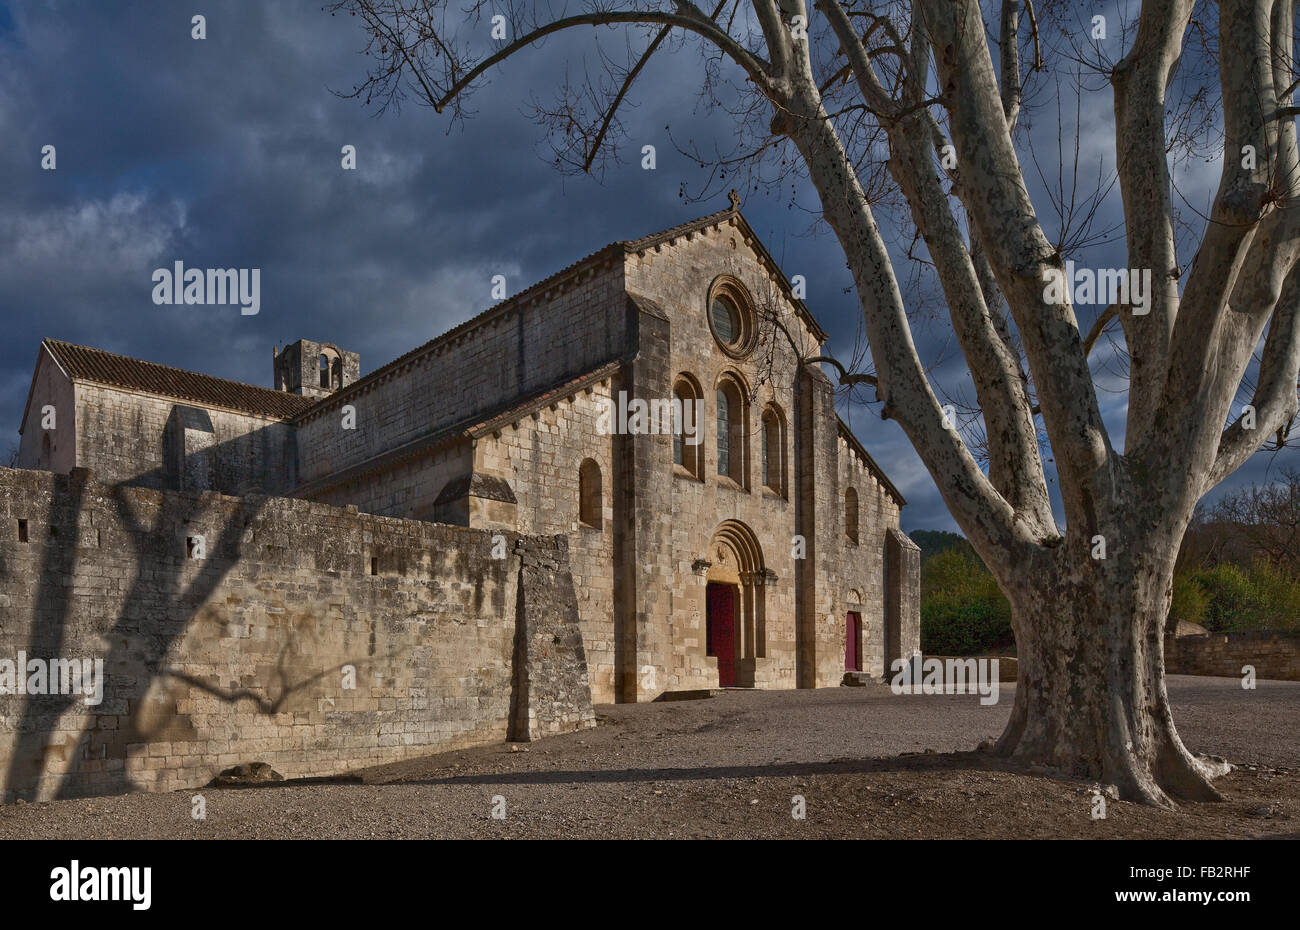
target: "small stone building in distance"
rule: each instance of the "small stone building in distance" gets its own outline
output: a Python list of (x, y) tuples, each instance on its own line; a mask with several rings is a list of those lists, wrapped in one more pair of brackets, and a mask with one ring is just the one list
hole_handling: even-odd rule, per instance
[[(48, 339), (42, 342), (22, 427), (19, 467), (60, 472), (86, 468), (98, 483), (170, 491), (299, 498), (385, 517), (567, 538), (593, 702), (647, 701), (667, 692), (719, 687), (804, 688), (838, 685), (852, 669), (876, 676), (919, 646), (919, 551), (899, 529), (903, 497), (836, 414), (832, 382), (812, 363), (827, 337), (741, 215), (735, 197), (731, 208), (639, 240), (613, 243), (364, 376), (357, 355), (330, 343), (296, 342), (274, 356), (274, 389), (247, 385)], [(702, 414), (694, 434), (676, 422), (624, 416), (640, 401), (661, 412), (673, 403)], [(51, 406), (59, 417), (57, 430), (42, 427)], [(387, 555), (366, 552), (377, 571)]]

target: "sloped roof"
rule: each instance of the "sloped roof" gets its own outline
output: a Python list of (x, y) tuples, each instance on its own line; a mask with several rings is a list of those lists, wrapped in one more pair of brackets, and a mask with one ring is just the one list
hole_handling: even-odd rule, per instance
[(576, 377), (571, 378), (552, 387), (541, 389), (532, 393), (524, 400), (495, 415), (491, 415), (468, 427), (464, 434), (477, 439), (499, 429), (549, 404), (569, 395), (576, 393), (605, 378), (612, 376), (624, 363), (624, 359), (616, 359), (607, 362)]
[(379, 453), (363, 461), (303, 483), (293, 490), (293, 495), (301, 497), (363, 478), (375, 472), (429, 453), (459, 441), (476, 439), (507, 426), (552, 403), (576, 393), (616, 372), (626, 360), (613, 358), (583, 374), (533, 392), (526, 400), (503, 406), (499, 405), (486, 413), (478, 413), (460, 421), (428, 432), (398, 446)]
[(137, 359), (101, 350), (47, 338), (41, 343), (70, 378), (185, 400), (205, 405), (274, 418), (289, 419), (315, 404), (317, 399), (269, 389)]
[[(821, 341), (827, 336), (802, 300), (795, 296), (786, 277), (740, 212), (737, 195), (728, 208), (641, 238), (611, 243), (564, 268), (341, 389), (323, 398), (306, 397), (211, 376), (47, 338), (42, 343), (70, 377), (279, 419), (297, 419), (331, 407), (364, 390), (406, 364), (463, 335), (495, 317), (512, 311), (522, 302), (599, 263), (645, 251), (718, 224), (734, 222), (764, 264), (801, 319)], [(571, 383), (540, 391), (515, 402), (522, 409), (573, 387)], [(901, 501), (901, 497), (876, 466), (875, 470)], [(482, 429), (490, 424), (480, 419), (472, 425)], [(574, 380), (582, 382), (597, 372), (591, 372)]]
[(402, 355), (355, 382), (319, 401), (323, 410), (367, 389), (390, 373), (448, 343), (494, 318), (510, 312), (537, 294), (553, 287), (562, 280), (606, 261), (649, 250), (659, 245), (733, 219), (760, 259), (764, 263), (796, 313), (820, 341), (825, 341), (827, 334), (817, 322), (803, 301), (795, 296), (789, 282), (760, 239), (740, 213), (739, 201), (736, 197), (728, 208), (638, 239), (613, 242), (539, 281), (509, 298), (459, 324), (442, 334)]
[(627, 252), (642, 252), (666, 242), (733, 218), (761, 261), (765, 264), (796, 313), (820, 341), (825, 341), (827, 334), (813, 316), (802, 299), (796, 297), (786, 276), (764, 245), (761, 239), (748, 224), (739, 208), (739, 199), (733, 190), (732, 207), (662, 231), (643, 238), (614, 244), (621, 247)]

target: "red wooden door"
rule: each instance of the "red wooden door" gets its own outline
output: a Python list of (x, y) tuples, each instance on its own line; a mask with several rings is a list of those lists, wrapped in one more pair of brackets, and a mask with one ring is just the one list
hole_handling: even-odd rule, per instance
[(847, 613), (846, 624), (845, 671), (861, 671), (859, 652), (860, 630), (860, 614), (854, 610)]
[(735, 654), (734, 639), (735, 617), (735, 587), (726, 584), (710, 583), (707, 587), (707, 653), (717, 657), (720, 687), (731, 687), (735, 685)]

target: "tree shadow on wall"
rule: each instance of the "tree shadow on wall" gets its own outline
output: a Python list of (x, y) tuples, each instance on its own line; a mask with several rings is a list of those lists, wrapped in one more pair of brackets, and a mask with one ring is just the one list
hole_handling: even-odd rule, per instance
[(251, 688), (241, 686), (225, 688), (201, 676), (194, 675), (173, 667), (161, 669), (158, 675), (184, 683), (232, 705), (245, 700), (251, 702), (261, 714), (271, 716), (280, 713), (289, 700), (300, 692), (328, 676), (339, 672), (353, 661), (349, 661), (321, 671), (295, 683), (291, 681), (287, 661), (293, 642), (287, 641), (282, 646), (276, 658), (275, 680), (279, 687), (273, 698), (269, 686), (265, 695)]
[[(111, 643), (104, 657), (105, 703), (95, 710), (118, 721), (116, 728), (100, 729), (94, 716), (80, 736), (73, 758), (60, 783), (56, 798), (135, 791), (128, 766), (129, 748), (158, 740), (169, 727), (188, 728), (186, 719), (173, 714), (152, 715), (145, 704), (154, 684), (177, 681), (234, 706), (247, 699), (262, 716), (281, 714), (290, 699), (349, 666), (361, 670), (400, 659), (411, 648), (410, 644), (388, 649), (378, 654), (348, 658), (294, 682), (290, 666), (298, 634), (291, 626), (278, 651), (274, 671), (261, 689), (238, 685), (224, 687), (212, 676), (197, 675), (164, 663), (219, 586), (242, 559), (256, 556), (242, 545), (245, 533), (257, 522), (269, 499), (259, 496), (238, 498), (232, 512), (221, 524), (216, 540), (208, 540), (206, 557), (199, 563), (186, 559), (181, 527), (204, 516), (203, 527), (211, 527), (211, 502), (198, 495), (165, 493), (158, 504), (145, 505), (127, 489), (117, 487), (108, 492), (137, 570), (126, 593), (118, 619), (104, 637)], [(93, 785), (85, 784), (86, 762), (115, 760), (112, 770), (98, 772)], [(67, 607), (65, 603), (59, 627), (66, 625)], [(200, 565), (191, 578), (186, 566)]]
[[(143, 743), (176, 721), (166, 717), (151, 729), (143, 705), (154, 684), (168, 672), (161, 666), (170, 649), (183, 637), (201, 608), (241, 558), (241, 538), (266, 506), (268, 492), (281, 495), (292, 482), (292, 465), (286, 461), (284, 474), (264, 469), (267, 462), (274, 461), (285, 440), (276, 428), (266, 428), (194, 450), (186, 448), (185, 430), (213, 433), (205, 412), (177, 404), (160, 439), (162, 464), (114, 486), (99, 485), (85, 468), (53, 477), (49, 515), (49, 538), (43, 541), (27, 655), (39, 659), (102, 656), (104, 660), (104, 703), (83, 707), (81, 694), (25, 696), (7, 768), (0, 776), (0, 798), (34, 800), (50, 770), (62, 769), (56, 798), (131, 790), (126, 747)], [(209, 536), (213, 528), (211, 498), (181, 489), (193, 482), (206, 483), (236, 497), (237, 505), (207, 544), (203, 562), (189, 561), (182, 527), (201, 518)], [(89, 593), (81, 562), (82, 548), (115, 550), (112, 560), (102, 560), (105, 591)], [(284, 678), (280, 698), (253, 700), (263, 714), (313, 682), (301, 682), (289, 689)], [(96, 594), (122, 606), (116, 619), (96, 613)], [(110, 504), (117, 520), (96, 521), (93, 514)], [(114, 566), (132, 565), (131, 579), (113, 577)], [(234, 703), (250, 695), (209, 692)], [(64, 717), (85, 716), (85, 727), (78, 729)], [(341, 553), (333, 552), (327, 559), (335, 569)], [(94, 789), (85, 788), (86, 776), (94, 774)], [(146, 489), (168, 492), (157, 498)], [(0, 561), (0, 575), (11, 571)], [(203, 688), (197, 679), (185, 683)]]
[[(122, 613), (105, 636), (111, 645), (104, 658), (105, 702), (98, 709), (107, 716), (117, 715), (119, 723), (114, 730), (88, 726), (82, 734), (56, 797), (132, 791), (127, 763), (129, 745), (147, 743), (153, 734), (143, 727), (142, 708), (151, 687), (163, 671), (162, 664), (172, 646), (184, 635), (195, 615), (239, 560), (241, 536), (266, 503), (263, 497), (240, 498), (230, 518), (224, 522), (215, 541), (207, 541), (208, 552), (192, 581), (183, 579), (185, 559), (178, 557), (183, 541), (173, 535), (186, 521), (199, 518), (206, 509), (201, 495), (164, 494), (151, 526), (146, 513), (135, 513), (127, 491), (118, 486), (109, 493), (138, 569), (123, 599)], [(122, 760), (121, 766), (110, 771), (91, 792), (80, 785), (84, 763), (94, 760)]]
[[(127, 547), (113, 562), (133, 562), (136, 568), (124, 594), (120, 616), (106, 631), (93, 615), (77, 613), (95, 608), (74, 604), (72, 586), (63, 582), (78, 572), (78, 540), (86, 519), (86, 474), (75, 470), (71, 476), (56, 476), (50, 523), (50, 539), (43, 552), (28, 656), (34, 659), (99, 654), (93, 639), (102, 638), (110, 643), (104, 658), (104, 702), (84, 710), (88, 719), (69, 755), (57, 736), (60, 719), (83, 699), (78, 695), (28, 695), (20, 718), (5, 783), (6, 793), (16, 799), (35, 800), (50, 752), (61, 754), (67, 763), (55, 795), (59, 798), (132, 791), (126, 764), (128, 745), (147, 743), (151, 734), (142, 729), (140, 710), (170, 648), (182, 636), (198, 610), (238, 561), (241, 536), (265, 504), (265, 497), (242, 497), (208, 548), (208, 556), (191, 580), (184, 580), (183, 542), (176, 530), (208, 510), (201, 495), (166, 494), (159, 498), (120, 486), (105, 490), (120, 523), (102, 536), (101, 545)], [(92, 791), (82, 784), (90, 761), (104, 762)], [(117, 727), (100, 728), (104, 719), (116, 719)]]
[[(277, 656), (273, 683), (268, 683), (264, 693), (245, 686), (224, 687), (207, 678), (172, 667), (160, 668), (157, 673), (159, 677), (181, 682), (233, 706), (245, 700), (253, 704), (262, 715), (271, 716), (281, 713), (291, 699), (315, 684), (339, 673), (350, 666), (357, 670), (392, 662), (411, 650), (408, 646), (391, 649), (379, 656), (347, 659), (331, 667), (323, 669), (295, 682), (291, 678), (289, 659), (294, 644), (294, 634), (291, 629), (290, 636), (281, 646)], [(154, 733), (146, 731), (146, 738)], [(278, 689), (273, 689), (272, 684), (278, 685)]]
[[(56, 476), (49, 515), (48, 538), (43, 543), (39, 573), (39, 588), (33, 612), (34, 620), (26, 652), (28, 659), (46, 659), (65, 656), (64, 641), (72, 593), (71, 586), (60, 583), (75, 572), (83, 502), (86, 491), (85, 482), (77, 476)], [(82, 698), (78, 695), (28, 695), (23, 702), (3, 787), (5, 797), (30, 801), (35, 799), (48, 754), (62, 754), (64, 747), (54, 741), (57, 726), (63, 714)], [(26, 669), (17, 669), (18, 676), (26, 676)]]

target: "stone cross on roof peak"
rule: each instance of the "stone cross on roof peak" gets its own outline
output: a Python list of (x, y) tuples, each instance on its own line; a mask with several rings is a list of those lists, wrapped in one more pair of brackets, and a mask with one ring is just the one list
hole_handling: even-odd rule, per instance
[(740, 196), (737, 190), (733, 188), (729, 192), (728, 196), (730, 201), (732, 211), (736, 211), (739, 209), (741, 202)]

